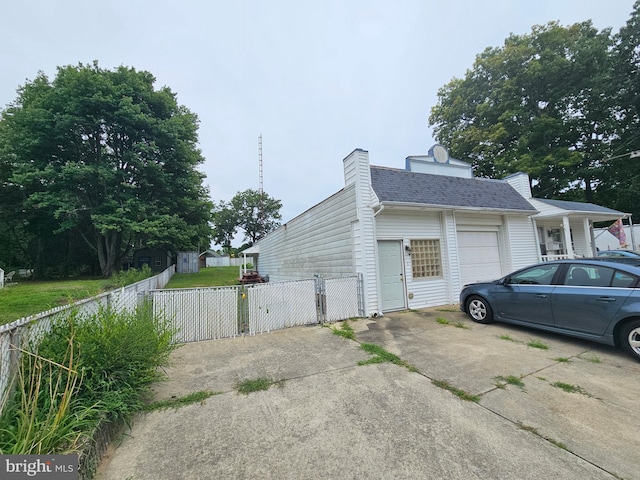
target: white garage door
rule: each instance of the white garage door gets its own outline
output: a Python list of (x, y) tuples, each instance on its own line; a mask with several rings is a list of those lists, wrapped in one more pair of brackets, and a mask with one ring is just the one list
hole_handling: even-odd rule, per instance
[(496, 231), (458, 231), (458, 242), (462, 285), (479, 281), (492, 280), (500, 278), (502, 274), (498, 241), (498, 236)]

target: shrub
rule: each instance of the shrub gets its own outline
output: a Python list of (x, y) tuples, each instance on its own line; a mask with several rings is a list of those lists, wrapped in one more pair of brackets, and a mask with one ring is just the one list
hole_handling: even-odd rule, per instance
[(103, 418), (110, 420), (127, 420), (135, 412), (142, 408), (150, 385), (161, 378), (159, 367), (165, 365), (174, 346), (171, 342), (174, 332), (163, 318), (154, 317), (150, 304), (145, 303), (132, 312), (117, 312), (106, 306), (93, 315), (81, 315), (75, 312), (54, 322), (49, 334), (28, 348), (32, 353), (24, 352), (18, 375), (16, 393), (7, 401), (0, 418), (0, 453), (7, 451), (14, 453), (36, 453), (18, 445), (38, 443), (38, 438), (51, 438), (44, 450), (37, 453), (55, 453), (72, 450), (78, 441), (77, 431), (87, 432)]
[(120, 288), (137, 282), (153, 276), (154, 274), (148, 264), (144, 264), (141, 269), (137, 269), (133, 268), (115, 273), (109, 280), (109, 282), (106, 286), (107, 289), (112, 288)]

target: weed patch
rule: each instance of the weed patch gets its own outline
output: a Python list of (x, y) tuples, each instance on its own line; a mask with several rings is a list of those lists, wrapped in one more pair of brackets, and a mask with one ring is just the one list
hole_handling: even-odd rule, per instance
[(445, 318), (441, 317), (436, 317), (436, 322), (443, 325), (451, 325), (457, 328), (466, 329), (471, 328), (462, 322), (453, 323), (449, 320)]
[(496, 382), (497, 380), (496, 386), (499, 388), (503, 388), (507, 385), (511, 385), (516, 386), (523, 390), (524, 390), (525, 385), (521, 378), (521, 377), (511, 375), (506, 377), (500, 376), (495, 377)]
[(209, 397), (220, 394), (222, 392), (215, 392), (207, 390), (202, 391), (198, 391), (182, 397), (174, 397), (150, 403), (144, 407), (145, 411), (163, 410), (171, 408), (176, 409), (188, 405), (196, 403), (201, 403)]
[(579, 358), (592, 363), (600, 363), (603, 361), (597, 355), (593, 354), (579, 354), (578, 357)]
[(569, 384), (562, 382), (556, 382), (551, 384), (551, 385), (564, 391), (568, 393), (578, 393), (590, 397), (592, 396), (581, 387), (576, 385)]
[(554, 361), (561, 363), (571, 363), (571, 359), (570, 358), (562, 357), (556, 357), (558, 358), (554, 358)]
[(527, 426), (521, 423), (518, 423), (518, 427), (522, 430), (530, 432), (560, 448), (564, 450), (569, 451), (566, 445), (551, 438), (543, 436), (539, 433), (535, 427)]
[(498, 338), (504, 340), (514, 342), (518, 342), (510, 336), (505, 334), (503, 335), (498, 336)]
[(544, 350), (548, 350), (549, 346), (543, 342), (539, 340), (532, 340), (527, 343), (527, 346)]
[(455, 387), (451, 386), (448, 382), (434, 379), (432, 382), (433, 384), (450, 392), (457, 396), (459, 398), (466, 401), (471, 401), (476, 403), (480, 401), (480, 396), (476, 395), (470, 394), (462, 390)]
[(417, 369), (401, 359), (397, 356), (387, 351), (383, 348), (374, 344), (363, 343), (359, 348), (374, 356), (367, 360), (358, 362), (358, 365), (365, 365), (389, 362), (404, 367), (413, 372), (417, 372)]
[(256, 379), (248, 379), (237, 383), (235, 388), (239, 393), (247, 395), (251, 393), (259, 391), (268, 390), (272, 385), (276, 385), (283, 386), (284, 382), (282, 381), (274, 381), (267, 377), (260, 377)]
[(353, 329), (349, 324), (347, 320), (340, 323), (340, 328), (336, 327), (334, 328), (330, 327), (334, 334), (351, 340), (355, 340), (355, 333)]

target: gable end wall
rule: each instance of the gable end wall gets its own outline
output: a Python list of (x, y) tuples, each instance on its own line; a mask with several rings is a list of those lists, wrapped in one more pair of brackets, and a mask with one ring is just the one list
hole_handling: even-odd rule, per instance
[(355, 187), (351, 185), (320, 203), (268, 235), (260, 241), (258, 263), (260, 274), (269, 276), (270, 281), (283, 281), (313, 278), (315, 274), (325, 276), (355, 274), (353, 246), (352, 225), (356, 218), (355, 197)]

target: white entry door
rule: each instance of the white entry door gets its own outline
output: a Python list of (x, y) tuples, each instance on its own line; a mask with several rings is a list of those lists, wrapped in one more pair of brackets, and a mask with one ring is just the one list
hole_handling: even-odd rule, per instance
[(502, 272), (497, 231), (458, 231), (458, 242), (461, 277), (461, 285), (475, 282), (498, 279), (502, 276)]
[(381, 300), (380, 305), (383, 312), (387, 311), (398, 310), (406, 308), (404, 289), (404, 278), (401, 243), (400, 241), (378, 241), (378, 254), (380, 281), (380, 286)]

